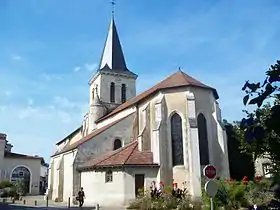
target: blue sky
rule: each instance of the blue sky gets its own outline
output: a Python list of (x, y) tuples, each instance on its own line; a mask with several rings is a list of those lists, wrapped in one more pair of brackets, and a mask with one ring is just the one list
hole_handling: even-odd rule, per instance
[[(101, 54), (110, 20), (111, 7), (108, 0), (85, 0), (81, 1), (71, 0), (41, 0), (15, 1), (1, 0), (0, 5), (0, 79), (0, 132), (8, 133), (8, 138), (14, 146), (14, 152), (28, 153), (32, 155), (39, 154), (48, 159), (55, 148), (54, 144), (72, 130), (81, 124), (83, 116), (87, 110), (88, 96), (88, 81), (94, 73)], [(280, 58), (279, 44), (280, 30), (279, 24), (280, 20), (280, 2), (276, 0), (237, 0), (233, 1), (205, 0), (190, 1), (182, 0), (171, 1), (147, 0), (140, 1), (122, 0), (117, 0), (116, 13), (116, 22), (128, 66), (133, 71), (139, 75), (136, 91), (141, 92), (176, 71), (179, 66), (187, 73), (203, 82), (216, 88), (219, 92), (223, 118), (230, 120), (237, 120), (241, 118), (243, 108), (241, 87), (248, 78), (256, 80), (262, 79), (268, 66)]]

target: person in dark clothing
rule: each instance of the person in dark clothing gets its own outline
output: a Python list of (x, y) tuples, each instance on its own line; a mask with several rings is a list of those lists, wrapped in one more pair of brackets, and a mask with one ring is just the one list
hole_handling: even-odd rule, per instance
[(157, 191), (156, 185), (154, 180), (151, 184), (150, 189), (150, 194), (153, 199), (156, 195)]
[(79, 203), (79, 207), (82, 207), (84, 203), (84, 199), (85, 195), (82, 187), (81, 189), (78, 193), (77, 199)]

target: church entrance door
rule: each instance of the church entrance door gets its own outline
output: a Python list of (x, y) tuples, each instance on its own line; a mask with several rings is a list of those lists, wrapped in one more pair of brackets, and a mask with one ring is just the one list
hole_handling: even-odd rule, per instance
[(143, 174), (135, 174), (135, 197), (136, 197), (140, 194), (138, 193), (144, 190), (144, 185), (145, 175)]

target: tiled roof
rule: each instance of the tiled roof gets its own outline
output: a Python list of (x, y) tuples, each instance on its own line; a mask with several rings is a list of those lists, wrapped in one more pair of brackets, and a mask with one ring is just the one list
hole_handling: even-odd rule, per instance
[(41, 157), (37, 156), (33, 156), (27, 155), (16, 153), (9, 152), (5, 152), (4, 157), (11, 158), (18, 158), (33, 159), (44, 159)]
[(79, 170), (82, 170), (96, 168), (108, 167), (121, 166), (159, 166), (153, 162), (153, 156), (152, 152), (148, 151), (139, 151), (138, 148), (138, 141), (134, 141), (119, 149), (105, 154), (97, 158), (90, 160), (79, 167)]
[(67, 152), (77, 148), (77, 147), (91, 139), (96, 136), (105, 131), (111, 127), (122, 121), (124, 119), (130, 116), (131, 114), (127, 116), (126, 116), (115, 121), (107, 125), (93, 131), (93, 132), (82, 138), (76, 142), (75, 143), (66, 145), (63, 149), (57, 152), (53, 155), (51, 157)]
[(100, 122), (103, 120), (107, 119), (107, 118), (116, 114), (129, 107), (139, 103), (140, 102), (150, 96), (156, 93), (161, 90), (166, 89), (182, 87), (188, 86), (192, 86), (204, 88), (212, 90), (214, 95), (216, 99), (218, 99), (218, 95), (216, 90), (213, 88), (202, 83), (194, 78), (193, 78), (180, 70), (168, 77), (151, 88), (145, 91), (124, 103), (119, 106), (111, 112), (98, 120), (95, 122)]

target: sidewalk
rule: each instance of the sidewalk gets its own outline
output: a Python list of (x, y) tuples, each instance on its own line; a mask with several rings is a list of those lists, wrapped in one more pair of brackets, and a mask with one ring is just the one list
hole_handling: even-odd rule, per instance
[[(10, 208), (11, 207), (13, 206), (15, 210), (19, 209), (24, 210), (34, 210), (35, 208), (38, 210), (46, 210), (44, 209), (53, 210), (57, 210), (68, 209), (68, 204), (64, 202), (55, 202), (51, 200), (48, 201), (48, 207), (47, 206), (47, 202), (45, 199), (44, 201), (44, 196), (24, 196), (21, 201), (15, 201), (14, 205), (13, 203), (12, 205), (12, 201), (10, 198), (6, 198), (6, 203), (9, 203)], [(104, 207), (100, 206), (100, 210), (124, 210), (127, 208), (118, 206), (116, 207)], [(94, 210), (95, 206), (90, 207), (86, 206), (85, 206), (81, 209), (85, 210)], [(70, 204), (70, 209), (80, 209), (77, 205)], [(3, 199), (0, 198), (0, 203), (3, 203)], [(35, 206), (35, 201), (37, 202)], [(24, 203), (25, 200), (25, 205)]]

